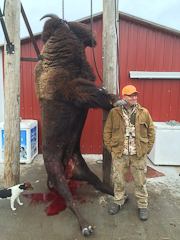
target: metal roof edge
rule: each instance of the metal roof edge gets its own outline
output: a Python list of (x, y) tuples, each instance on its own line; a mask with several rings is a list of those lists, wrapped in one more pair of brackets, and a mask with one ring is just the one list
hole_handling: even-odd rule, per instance
[(130, 20), (132, 20), (136, 22), (140, 23), (144, 25), (156, 28), (161, 29), (161, 30), (169, 32), (173, 34), (180, 35), (180, 31), (166, 26), (150, 21), (142, 18), (137, 17), (133, 15), (132, 15), (119, 11), (119, 13), (120, 17)]
[[(19, 40), (21, 41), (24, 41), (30, 39), (30, 38), (29, 34), (28, 36), (23, 37)], [(36, 37), (40, 35), (41, 35), (42, 32), (40, 32), (35, 34), (34, 33), (34, 37)], [(0, 48), (2, 48), (4, 45), (5, 44), (0, 44)]]
[[(120, 18), (124, 18), (125, 19), (134, 21), (143, 25), (144, 25), (158, 29), (163, 30), (161, 31), (166, 31), (176, 35), (179, 35), (180, 37), (180, 31), (175, 29), (171, 28), (168, 27), (154, 22), (146, 20), (147, 19), (140, 18), (133, 15), (132, 15), (119, 11), (119, 14)], [(87, 17), (76, 20), (77, 21), (81, 22), (85, 21), (90, 20), (91, 16), (87, 16)], [(94, 13), (93, 18), (97, 18), (101, 16), (102, 14), (103, 16), (103, 12), (100, 12), (95, 14)]]
[[(154, 22), (149, 21), (142, 18), (137, 17), (133, 15), (132, 15), (119, 11), (120, 19), (121, 17), (125, 19), (134, 21), (143, 25), (145, 25), (154, 28), (159, 29), (163, 31), (166, 31), (172, 34), (180, 36), (180, 31), (172, 28), (167, 27), (163, 25), (158, 24)], [(75, 21), (80, 22), (84, 22), (91, 19), (91, 18), (90, 14), (89, 16), (79, 19), (75, 20)], [(100, 12), (92, 15), (93, 18), (97, 18), (101, 17), (102, 14), (103, 16), (103, 12)], [(30, 36), (26, 36), (26, 37), (21, 38), (21, 41), (23, 41), (30, 38)], [(41, 35), (41, 32), (34, 34), (35, 37)], [(0, 47), (1, 48), (5, 45), (3, 44), (1, 44)]]
[[(80, 22), (86, 21), (91, 19), (91, 15), (88, 16), (80, 19), (75, 20), (75, 21)], [(92, 15), (93, 18), (97, 18), (101, 16), (102, 14), (103, 16), (103, 12), (99, 12), (97, 13)]]

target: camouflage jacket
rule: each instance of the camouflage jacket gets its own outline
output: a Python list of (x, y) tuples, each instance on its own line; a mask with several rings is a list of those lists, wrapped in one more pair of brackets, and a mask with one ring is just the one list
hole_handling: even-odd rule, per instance
[(136, 146), (135, 135), (135, 118), (133, 123), (132, 124), (131, 117), (133, 113), (136, 114), (137, 106), (137, 104), (131, 108), (127, 109), (123, 106), (122, 108), (123, 118), (124, 116), (125, 128), (124, 145), (123, 154), (126, 155), (133, 155), (137, 154)]
[[(110, 153), (113, 152), (117, 157), (121, 157), (123, 152), (124, 147), (125, 135), (125, 124), (122, 111), (122, 107), (116, 107), (112, 109), (111, 110), (105, 124), (103, 136), (105, 146)], [(148, 110), (140, 106), (140, 104), (137, 104), (137, 109), (135, 121), (135, 136), (137, 155), (138, 159), (141, 159), (144, 155), (149, 153), (151, 150), (153, 146), (155, 139), (155, 132), (153, 122)]]

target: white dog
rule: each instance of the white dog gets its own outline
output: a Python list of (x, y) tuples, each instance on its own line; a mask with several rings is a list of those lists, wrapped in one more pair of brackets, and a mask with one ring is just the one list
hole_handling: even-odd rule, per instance
[(17, 209), (14, 206), (15, 199), (17, 201), (19, 205), (23, 205), (24, 204), (20, 202), (19, 195), (25, 190), (33, 190), (33, 188), (29, 182), (24, 182), (24, 183), (16, 185), (7, 189), (0, 190), (0, 199), (10, 199), (10, 205), (12, 210), (14, 211)]

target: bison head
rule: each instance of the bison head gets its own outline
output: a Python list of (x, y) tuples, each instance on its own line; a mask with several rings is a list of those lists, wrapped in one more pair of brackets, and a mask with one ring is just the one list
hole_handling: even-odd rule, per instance
[(49, 38), (53, 35), (56, 30), (66, 28), (66, 31), (70, 31), (74, 33), (78, 39), (79, 38), (82, 41), (85, 47), (90, 46), (88, 47), (92, 47), (92, 43), (95, 47), (97, 43), (94, 36), (91, 32), (91, 30), (88, 26), (88, 25), (78, 22), (68, 22), (64, 20), (59, 18), (57, 15), (52, 14), (48, 14), (39, 19), (41, 20), (47, 17), (48, 17), (52, 18), (50, 19), (45, 23), (43, 31), (42, 38), (43, 43), (46, 43)]

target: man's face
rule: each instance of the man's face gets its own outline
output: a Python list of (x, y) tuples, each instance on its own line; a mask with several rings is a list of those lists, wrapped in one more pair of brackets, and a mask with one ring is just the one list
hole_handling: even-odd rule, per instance
[(136, 105), (137, 101), (138, 93), (134, 93), (130, 95), (124, 95), (122, 96), (123, 100), (127, 102), (126, 106), (125, 104), (126, 108), (128, 108), (132, 107), (135, 103)]

